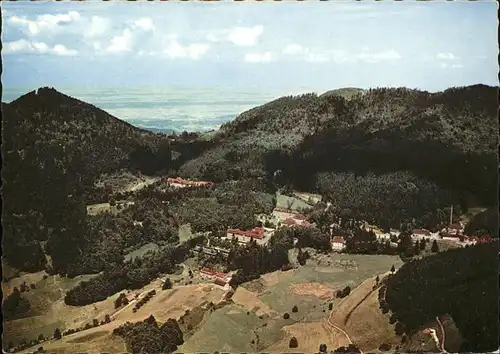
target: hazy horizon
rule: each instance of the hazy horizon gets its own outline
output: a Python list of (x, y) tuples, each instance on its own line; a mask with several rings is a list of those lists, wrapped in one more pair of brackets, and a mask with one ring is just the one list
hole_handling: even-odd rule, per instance
[[(177, 132), (207, 131), (219, 128), (223, 124), (233, 120), (241, 113), (284, 96), (301, 94), (311, 92), (306, 90), (291, 92), (272, 90), (261, 92), (256, 89), (239, 89), (219, 87), (213, 88), (147, 86), (130, 88), (126, 87), (97, 87), (59, 86), (54, 88), (62, 93), (93, 105), (120, 119), (140, 128), (147, 129), (158, 129), (164, 131), (173, 130)], [(27, 93), (40, 88), (26, 86), (16, 88), (4, 87), (2, 94), (2, 102), (8, 103)], [(320, 95), (325, 92), (315, 92)]]
[(406, 87), (435, 92), (451, 87), (479, 84), (498, 86), (497, 2), (461, 2), (431, 3), (410, 1), (385, 3), (344, 2), (262, 3), (258, 5), (247, 3), (130, 3), (89, 1), (84, 4), (76, 2), (56, 2), (46, 3), (2, 2), (4, 71), (2, 77), (4, 87), (27, 86), (31, 87), (52, 86), (60, 89), (65, 86), (98, 87), (174, 86), (242, 89), (284, 92), (318, 92), (347, 87)]

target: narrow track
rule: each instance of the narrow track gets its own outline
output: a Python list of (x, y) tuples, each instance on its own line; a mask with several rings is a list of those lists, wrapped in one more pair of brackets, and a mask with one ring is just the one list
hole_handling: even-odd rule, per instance
[(450, 354), (446, 351), (445, 346), (445, 334), (444, 327), (443, 327), (441, 322), (438, 316), (436, 316), (436, 320), (440, 328), (442, 335), (441, 343), (441, 347), (440, 349), (443, 353)]

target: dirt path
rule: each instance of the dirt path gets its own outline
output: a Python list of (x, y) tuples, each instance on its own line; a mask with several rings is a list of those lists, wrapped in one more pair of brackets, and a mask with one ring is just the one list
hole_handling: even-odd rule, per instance
[(445, 332), (441, 322), (438, 316), (436, 316), (436, 320), (440, 328), (442, 334), (441, 345), (441, 349), (440, 347), (441, 352), (445, 353), (449, 354), (448, 353), (445, 348)]
[[(332, 318), (336, 310), (342, 306), (342, 304), (349, 298), (348, 296), (342, 300), (336, 307), (336, 308), (331, 311), (327, 321), (328, 324), (343, 334), (348, 340), (349, 344), (353, 344), (352, 340), (346, 331), (332, 321)], [(344, 322), (344, 326), (347, 322), (347, 321), (354, 310), (369, 297), (372, 293), (378, 289), (381, 284), (379, 281), (379, 285), (376, 289), (372, 290), (357, 303), (349, 312), (345, 317)], [(374, 281), (374, 278), (369, 278), (364, 281), (354, 289), (351, 293), (365, 284), (365, 283)], [(385, 272), (380, 278), (382, 279), (391, 272)], [(360, 350), (362, 354), (364, 353)]]

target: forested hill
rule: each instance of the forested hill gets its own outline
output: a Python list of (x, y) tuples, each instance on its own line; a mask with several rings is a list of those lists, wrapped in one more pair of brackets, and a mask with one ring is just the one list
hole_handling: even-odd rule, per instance
[(350, 92), (349, 99), (333, 90), (325, 95), (308, 94), (294, 97), (283, 97), (243, 113), (233, 121), (223, 126), (215, 138), (217, 145), (196, 159), (188, 162), (180, 170), (181, 174), (215, 180), (231, 179), (242, 175), (253, 176), (273, 175), (277, 170), (281, 170), (284, 181), (304, 190), (314, 189), (317, 183), (317, 174), (321, 172), (352, 172), (358, 175), (371, 171), (380, 174), (407, 170), (420, 177), (437, 183), (444, 188), (454, 190), (461, 195), (463, 203), (476, 199), (483, 204), (496, 202), (498, 126), (497, 120), (498, 88), (481, 85), (451, 88), (442, 92), (434, 93), (403, 88), (382, 88)]
[[(2, 195), (4, 202), (2, 217), (4, 230), (4, 255), (11, 265), (17, 268), (29, 270), (40, 269), (45, 262), (39, 241), (49, 240), (49, 248), (56, 249), (57, 239), (67, 233), (68, 239), (61, 238), (61, 247), (78, 237), (85, 214), (84, 195), (93, 188), (95, 178), (102, 173), (122, 168), (137, 169), (145, 173), (152, 173), (158, 170), (170, 168), (170, 146), (166, 137), (136, 128), (91, 105), (65, 95), (51, 88), (42, 88), (27, 94), (8, 104), (2, 103), (2, 128), (3, 132), (2, 153), (3, 160), (2, 177)], [(70, 258), (75, 255), (69, 254), (60, 256)]]
[(81, 167), (85, 169), (85, 174), (112, 171), (120, 167), (139, 168), (148, 172), (164, 166), (155, 166), (156, 161), (149, 161), (145, 163), (133, 155), (142, 152), (156, 152), (161, 148), (165, 149), (165, 158), (169, 160), (168, 140), (163, 136), (137, 128), (119, 119), (92, 105), (68, 96), (52, 88), (45, 87), (28, 93), (22, 96), (8, 104), (3, 104), (5, 141), (7, 151), (21, 150), (36, 144), (39, 154), (48, 149), (52, 149), (51, 154), (56, 153), (55, 149), (63, 150), (65, 155), (74, 155), (78, 153), (82, 158)]
[(404, 332), (409, 335), (413, 333), (428, 321), (440, 316), (447, 315), (451, 316), (464, 339), (460, 352), (486, 353), (498, 349), (499, 342), (498, 305), (498, 239), (493, 242), (469, 247), (450, 250), (404, 264), (388, 281), (385, 299), (392, 313), (392, 317), (397, 320), (396, 331)]

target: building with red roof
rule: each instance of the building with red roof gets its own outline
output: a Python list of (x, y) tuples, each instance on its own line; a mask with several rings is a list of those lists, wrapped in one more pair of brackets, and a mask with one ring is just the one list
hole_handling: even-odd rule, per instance
[(301, 224), (299, 225), (302, 227), (314, 227), (315, 225), (306, 220)]
[(229, 276), (228, 274), (221, 272), (217, 272), (216, 270), (204, 267), (200, 269), (200, 274), (205, 277), (207, 278), (214, 279), (219, 279), (226, 280)]
[(216, 278), (214, 281), (214, 284), (224, 287), (227, 285), (227, 282), (224, 280), (220, 278)]
[(251, 230), (229, 229), (227, 231), (226, 237), (227, 239), (231, 239), (235, 237), (239, 240), (237, 241), (245, 244), (251, 241), (252, 239), (261, 240), (265, 239), (265, 232), (264, 228), (256, 227)]
[(283, 225), (290, 226), (296, 226), (297, 224), (297, 222), (292, 218), (288, 218), (283, 221)]

